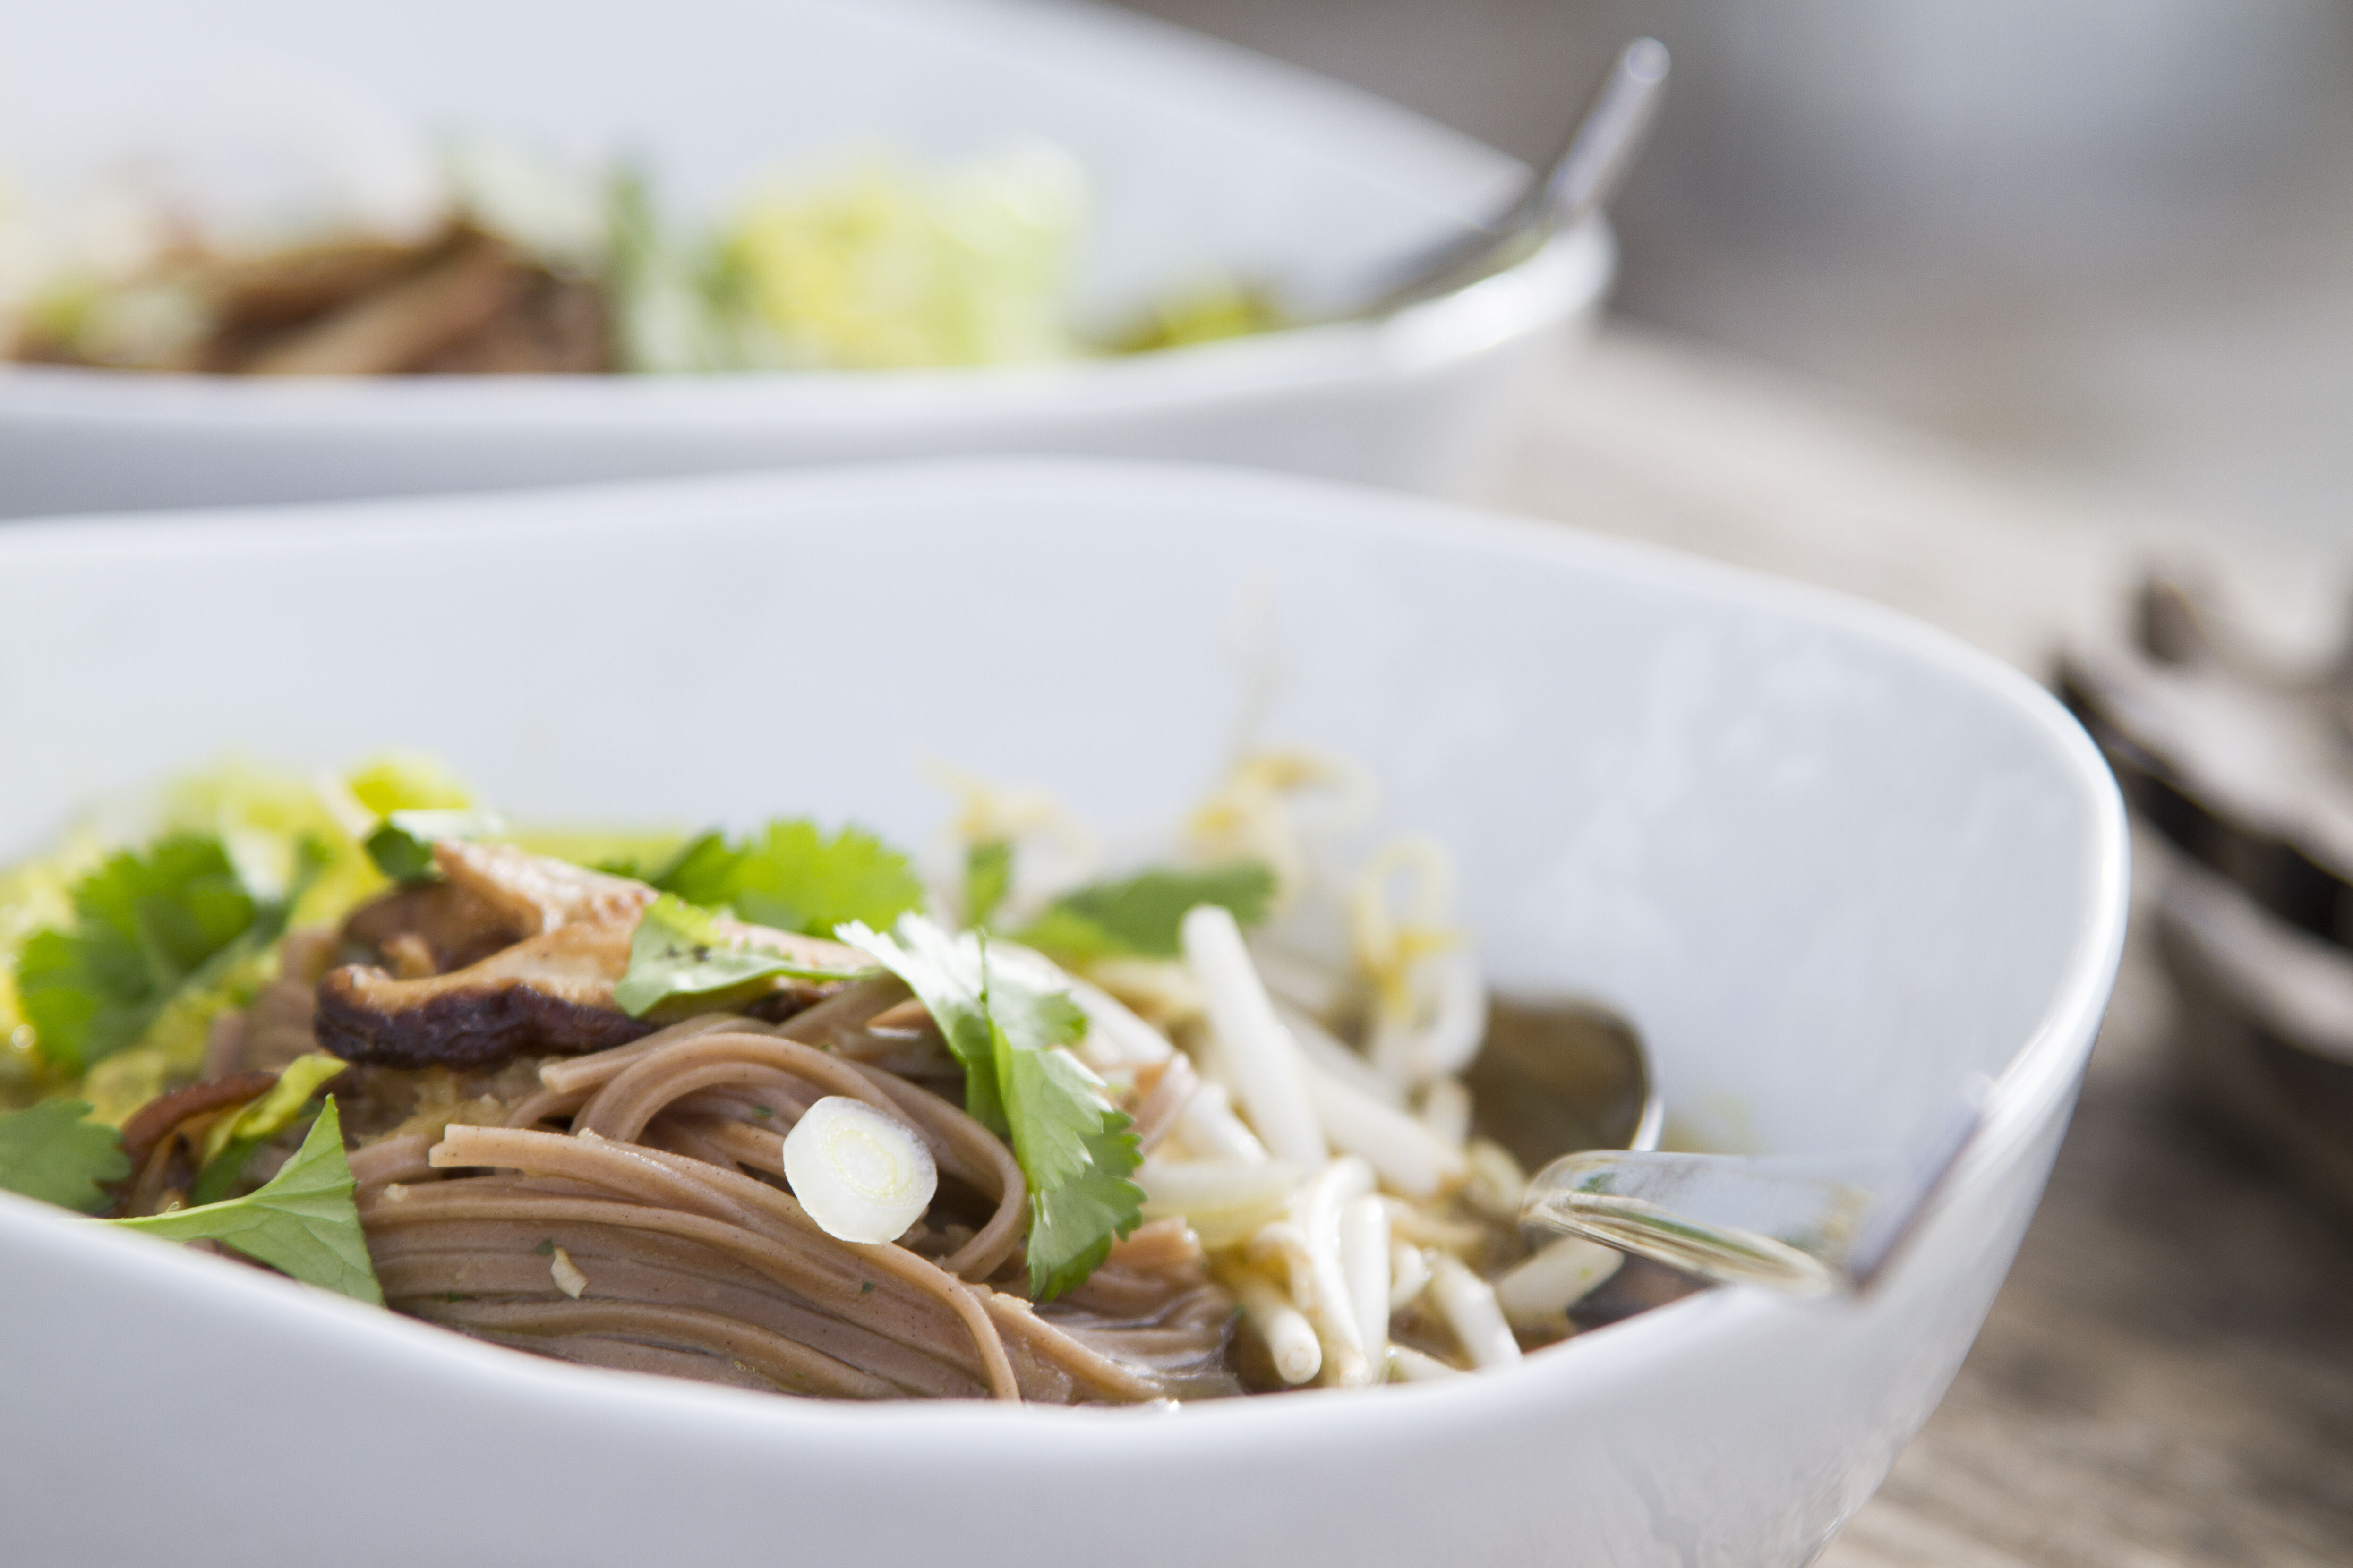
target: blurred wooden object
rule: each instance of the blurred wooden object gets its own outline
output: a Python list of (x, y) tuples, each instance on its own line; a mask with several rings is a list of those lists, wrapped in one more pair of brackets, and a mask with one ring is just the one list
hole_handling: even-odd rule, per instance
[[(2329, 1568), (2353, 1563), (2353, 1245), (2316, 1205), (2215, 1131), (2187, 1087), (2174, 1047), (2179, 1011), (2140, 919), (2109, 1017), (2043, 1205), (1987, 1328), (1940, 1410), (1822, 1562), (1827, 1568)], [(1828, 395), (1715, 354), (1614, 327), (1560, 376), (1534, 430), (1485, 500), (1506, 509), (1690, 551), (1872, 598), (1934, 622), (2044, 679), (2062, 642), (2120, 636), (2145, 552), (2179, 536), (1842, 407)], [(2251, 558), (2249, 570), (2293, 576), (2296, 563)]]

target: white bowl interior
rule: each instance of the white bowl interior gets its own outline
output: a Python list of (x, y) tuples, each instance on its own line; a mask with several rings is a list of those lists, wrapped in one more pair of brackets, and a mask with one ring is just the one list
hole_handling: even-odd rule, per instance
[(780, 163), (862, 147), (891, 148), (921, 159), (962, 157), (1022, 136), (1044, 136), (1079, 153), (1092, 174), (1099, 215), (1082, 269), (1083, 310), (1113, 313), (1218, 265), (1250, 276), (1325, 283), (1486, 211), (1520, 172), (1512, 160), (1369, 97), (1134, 16), (1040, 0), (670, 0), (659, 6), (533, 0), (407, 0), (397, 7), (320, 5), (311, 0), (89, 0), (12, 16), (0, 61), (0, 170), (53, 188), (129, 154), (268, 132), (273, 114), (299, 140), (306, 124), (336, 125), (361, 142), (370, 123), (434, 133), (486, 132), (585, 163), (623, 153), (641, 159), (683, 211), (711, 210)]
[(300, 766), (345, 763), (393, 744), (433, 749), (524, 818), (745, 824), (781, 810), (849, 816), (920, 841), (946, 805), (918, 771), (925, 757), (1059, 791), (1086, 816), (1117, 827), (1164, 820), (1192, 798), (1227, 756), (1250, 677), (1229, 647), (1238, 605), (1265, 605), (1277, 650), (1265, 738), (1324, 746), (1364, 762), (1385, 785), (1385, 822), (1434, 836), (1460, 858), (1462, 905), (1495, 974), (1509, 984), (1586, 988), (1628, 1010), (1651, 1041), (1671, 1104), (1693, 1133), (1722, 1146), (1799, 1152), (1883, 1142), (1977, 1073), (1999, 1075), (2098, 962), (2116, 878), (2115, 805), (2078, 732), (2031, 685), (1942, 639), (1859, 606), (1536, 525), (1486, 524), (1419, 503), (1295, 481), (1083, 464), (958, 465), (284, 513), (0, 529), (0, 856), (32, 850), (95, 799), (233, 752)]

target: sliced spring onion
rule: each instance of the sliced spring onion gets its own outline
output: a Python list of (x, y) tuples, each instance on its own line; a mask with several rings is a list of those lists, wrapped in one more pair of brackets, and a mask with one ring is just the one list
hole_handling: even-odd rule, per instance
[(822, 1229), (840, 1240), (871, 1244), (894, 1242), (925, 1211), (937, 1187), (937, 1172), (931, 1152), (906, 1125), (860, 1100), (836, 1095), (818, 1100), (782, 1142), (785, 1173), (797, 1199)]

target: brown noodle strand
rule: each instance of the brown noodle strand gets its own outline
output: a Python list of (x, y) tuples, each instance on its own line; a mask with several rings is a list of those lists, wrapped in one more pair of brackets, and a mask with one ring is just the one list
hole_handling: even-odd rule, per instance
[(600, 1088), (575, 1119), (575, 1131), (592, 1131), (607, 1139), (636, 1139), (665, 1107), (688, 1095), (717, 1088), (741, 1089), (774, 1083), (780, 1073), (860, 1100), (914, 1125), (943, 1169), (985, 1192), (995, 1186), (999, 1205), (989, 1222), (942, 1265), (963, 1278), (986, 1278), (997, 1269), (1019, 1241), (1028, 1194), (1018, 1163), (1004, 1143), (963, 1112), (930, 1092), (791, 1039), (715, 1030), (639, 1058)]
[[(970, 1330), (996, 1397), (1017, 1400), (1020, 1397), (1001, 1337), (986, 1311), (976, 1304), (962, 1281), (929, 1261), (894, 1244), (860, 1244), (834, 1240), (833, 1245), (882, 1271), (890, 1273), (948, 1305)], [(812, 1234), (824, 1235), (790, 1194), (738, 1172), (705, 1168), (705, 1180), (756, 1208), (764, 1208), (790, 1225), (807, 1227)], [(680, 1157), (664, 1155), (657, 1157), (676, 1162)]]
[(1120, 1398), (1139, 1401), (1159, 1397), (1159, 1388), (1036, 1316), (1029, 1302), (977, 1286), (966, 1285), (965, 1289), (976, 1293), (1001, 1331), (1008, 1331), (1045, 1360)]
[(1151, 1089), (1134, 1112), (1134, 1130), (1141, 1152), (1149, 1154), (1173, 1127), (1178, 1115), (1198, 1088), (1199, 1080), (1188, 1058), (1180, 1054), (1167, 1060)]
[(432, 1168), (427, 1157), (428, 1142), (421, 1134), (386, 1139), (348, 1155), (348, 1164), (356, 1182), (363, 1187), (390, 1184), (438, 1180), (440, 1173)]
[(532, 1227), (508, 1223), (463, 1222), (433, 1227), (414, 1245), (385, 1252), (378, 1260), (379, 1279), (390, 1299), (438, 1296), (555, 1298), (549, 1260), (537, 1253), (538, 1246), (559, 1242), (588, 1279), (587, 1297), (718, 1310), (797, 1341), (852, 1366), (886, 1379), (908, 1394), (934, 1397), (973, 1397), (984, 1393), (976, 1373), (838, 1317), (711, 1249), (678, 1240), (587, 1226), (566, 1226), (535, 1239)]
[(735, 1015), (723, 1013), (699, 1016), (626, 1044), (604, 1051), (544, 1062), (539, 1070), (543, 1088), (560, 1093), (590, 1093), (644, 1057), (676, 1044), (711, 1032), (766, 1033), (771, 1026)]
[(574, 1131), (592, 1131), (607, 1140), (632, 1141), (671, 1098), (725, 1079), (699, 1078), (696, 1071), (716, 1066), (755, 1066), (777, 1070), (821, 1086), (831, 1093), (858, 1099), (888, 1114), (895, 1112), (892, 1100), (850, 1064), (805, 1043), (776, 1037), (716, 1030), (634, 1062), (598, 1089), (575, 1119)]
[[(780, 1227), (829, 1242), (833, 1247), (942, 1300), (963, 1321), (972, 1336), (995, 1397), (1018, 1401), (1019, 1391), (1001, 1340), (989, 1316), (967, 1295), (958, 1280), (913, 1253), (892, 1245), (849, 1244), (826, 1237), (790, 1195), (750, 1177), (679, 1156), (604, 1139), (451, 1125), (431, 1156), (436, 1165), (491, 1165), (536, 1171), (595, 1183), (647, 1201), (663, 1203), (732, 1225), (773, 1235)], [(771, 1224), (746, 1223), (752, 1215), (765, 1215)], [(700, 1042), (689, 1041), (675, 1049), (692, 1051)]]
[(842, 1037), (860, 1032), (870, 1020), (907, 1000), (913, 993), (897, 976), (885, 973), (849, 984), (840, 991), (784, 1021), (777, 1028), (779, 1035), (822, 1047), (837, 1043)]
[[(545, 1238), (566, 1227), (602, 1226), (702, 1246), (843, 1319), (895, 1342), (968, 1369), (976, 1381), (984, 1374), (962, 1322), (939, 1309), (939, 1304), (884, 1279), (866, 1280), (840, 1270), (834, 1259), (817, 1258), (743, 1229), (694, 1215), (613, 1201), (540, 1196), (510, 1189), (504, 1196), (454, 1193), (475, 1182), (443, 1183), (415, 1192), (407, 1201), (364, 1209), (373, 1255), (391, 1259), (405, 1255), (398, 1232), (413, 1226), (427, 1233), (417, 1237), (412, 1247), (433, 1248), (438, 1220), (513, 1221), (533, 1238)], [(517, 1236), (516, 1250), (531, 1250), (537, 1241)]]
[[(1223, 1346), (1225, 1297), (1200, 1285), (1198, 1244), (1179, 1226), (1146, 1227), (1118, 1250), (1097, 1288), (1044, 1315), (982, 1283), (1018, 1254), (1029, 1212), (1028, 1188), (1010, 1148), (943, 1094), (826, 1047), (892, 1042), (863, 1025), (909, 994), (894, 978), (852, 984), (776, 1029), (724, 1014), (692, 1019), (610, 1051), (541, 1064), (542, 1089), (516, 1106), (504, 1128), (452, 1123), (430, 1148), (417, 1136), (386, 1140), (352, 1156), (363, 1223), (387, 1300), (399, 1309), (499, 1342), (589, 1364), (823, 1395), (1146, 1400), (1164, 1396), (1161, 1366), (1182, 1385), (1206, 1387), (1197, 1363)], [(782, 1137), (816, 1100), (832, 1093), (860, 1100), (908, 1125), (953, 1182), (920, 1234), (955, 1240), (975, 1199), (996, 1205), (988, 1220), (938, 1264), (905, 1246), (848, 1244), (819, 1228), (783, 1184)], [(1215, 1300), (1206, 1315), (1184, 1305), (1205, 1289)], [(554, 1247), (571, 1261), (558, 1282)]]
[(505, 1127), (519, 1129), (536, 1129), (543, 1123), (559, 1117), (567, 1117), (585, 1102), (589, 1091), (582, 1089), (561, 1090), (543, 1089), (517, 1105), (505, 1121)]
[(895, 1386), (787, 1338), (724, 1315), (691, 1308), (594, 1300), (538, 1301), (449, 1301), (427, 1296), (403, 1305), (418, 1315), (459, 1326), (479, 1325), (509, 1332), (558, 1335), (586, 1331), (683, 1345), (748, 1366), (783, 1389), (837, 1397), (883, 1398), (901, 1393)]

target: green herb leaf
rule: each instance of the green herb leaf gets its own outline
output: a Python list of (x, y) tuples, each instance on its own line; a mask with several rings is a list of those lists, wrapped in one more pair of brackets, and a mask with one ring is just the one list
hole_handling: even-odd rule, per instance
[(86, 1119), (92, 1107), (80, 1100), (50, 1100), (14, 1113), (0, 1114), (0, 1188), (79, 1212), (91, 1213), (106, 1206), (110, 1200), (100, 1185), (121, 1180), (131, 1170), (115, 1129)]
[(1077, 960), (1115, 956), (1176, 957), (1181, 951), (1178, 931), (1185, 912), (1200, 904), (1226, 907), (1244, 927), (1264, 920), (1276, 889), (1272, 869), (1255, 861), (1242, 861), (1202, 871), (1152, 869), (1124, 879), (1091, 884), (1062, 896), (1018, 936), (1018, 940), (1040, 951)]
[(1113, 1107), (1101, 1080), (1065, 1048), (1085, 1032), (1085, 1016), (1035, 955), (991, 949), (979, 933), (949, 934), (932, 921), (910, 914), (900, 919), (893, 937), (854, 923), (837, 930), (836, 938), (868, 952), (907, 982), (925, 1005), (966, 1073), (967, 1111), (1009, 1140), (1030, 1189), (1031, 1222), (1028, 1247), (1032, 1293), (1044, 1300), (1082, 1283), (1104, 1258), (1113, 1240), (1141, 1221), (1142, 1189), (1126, 1178), (1141, 1162), (1130, 1119)]
[(953, 936), (932, 921), (911, 915), (900, 918), (893, 935), (885, 935), (858, 922), (846, 923), (835, 931), (835, 939), (863, 951), (908, 984), (942, 1032), (945, 1043), (965, 1072), (966, 1112), (1001, 1136), (1009, 1131), (1004, 1100), (999, 1091), (994, 1036), (983, 1001), (985, 984), (979, 940), (974, 935)]
[(1106, 1258), (1115, 1239), (1130, 1234), (1142, 1220), (1143, 1188), (1125, 1177), (1140, 1165), (1139, 1145), (1129, 1117), (1114, 1110), (1102, 1131), (1082, 1139), (1088, 1161), (1082, 1175), (1048, 1191), (1033, 1191), (1027, 1251), (1033, 1296), (1049, 1300), (1083, 1283)]
[(375, 1305), (383, 1301), (353, 1196), (356, 1184), (343, 1150), (339, 1112), (331, 1095), (297, 1152), (269, 1183), (245, 1196), (165, 1214), (106, 1222), (175, 1241), (217, 1240), (299, 1280)]
[(298, 1058), (280, 1070), (278, 1082), (235, 1114), (219, 1120), (205, 1140), (199, 1173), (188, 1194), (192, 1204), (206, 1205), (228, 1194), (255, 1150), (281, 1133), (301, 1117), (318, 1089), (350, 1068), (350, 1063), (326, 1053), (311, 1053)]
[(847, 826), (828, 840), (807, 820), (772, 821), (733, 869), (729, 901), (746, 921), (777, 929), (825, 936), (845, 921), (885, 924), (923, 905), (924, 889), (907, 858), (862, 829)]
[(59, 1068), (75, 1073), (134, 1043), (171, 996), (256, 924), (259, 909), (237, 878), (221, 841), (210, 836), (176, 833), (139, 852), (124, 851), (112, 856), (72, 890), (75, 925), (37, 932), (23, 948), (16, 978), (24, 1013), (34, 1026), (41, 1055)]
[(438, 874), (432, 854), (433, 842), (446, 838), (471, 839), (495, 837), (507, 831), (504, 819), (493, 812), (462, 809), (393, 810), (365, 841), (364, 848), (383, 874), (405, 884), (431, 879)]
[(1009, 841), (997, 840), (970, 846), (966, 852), (964, 884), (965, 923), (975, 928), (987, 928), (1009, 889), (1014, 847)]
[(866, 971), (810, 966), (723, 928), (716, 914), (663, 892), (648, 906), (632, 935), (628, 966), (614, 991), (615, 1003), (632, 1017), (640, 1017), (673, 997), (694, 996), (714, 1004), (767, 987), (778, 977), (825, 982), (852, 978)]
[(723, 834), (712, 830), (690, 840), (679, 849), (663, 868), (645, 879), (659, 889), (674, 893), (688, 902), (712, 909), (731, 903), (734, 891), (733, 876), (748, 851), (730, 846)]
[(649, 882), (693, 904), (714, 910), (731, 910), (748, 921), (783, 931), (823, 937), (845, 921), (884, 925), (923, 902), (923, 889), (907, 858), (862, 829), (848, 826), (828, 839), (808, 819), (776, 819), (739, 846), (714, 830), (691, 840)]

